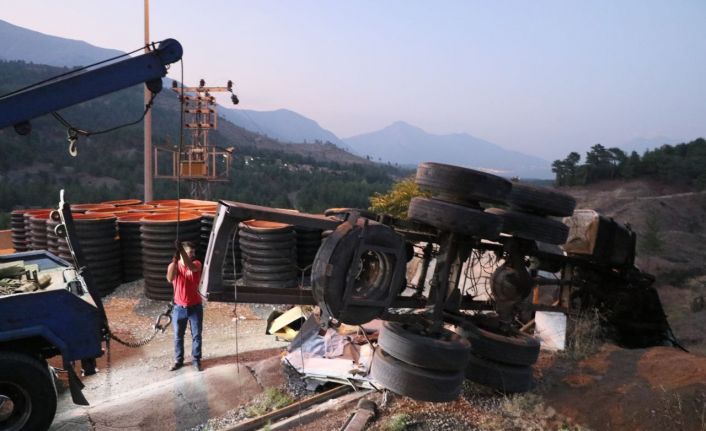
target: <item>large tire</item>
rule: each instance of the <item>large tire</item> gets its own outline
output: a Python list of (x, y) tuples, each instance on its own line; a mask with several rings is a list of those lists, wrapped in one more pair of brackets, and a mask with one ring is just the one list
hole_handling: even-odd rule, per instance
[(375, 352), (371, 367), (371, 378), (394, 393), (412, 398), (416, 400), (434, 402), (448, 402), (457, 399), (461, 391), (464, 378), (464, 371), (458, 371), (449, 372), (445, 371), (430, 370), (414, 366), (401, 361), (384, 352), (382, 348), (378, 348)]
[(503, 334), (493, 320), (484, 318), (480, 320), (476, 319), (475, 324), (467, 333), (467, 337), (471, 344), (471, 349), (473, 354), (494, 361), (517, 366), (525, 366), (534, 364), (538, 357), (540, 349), (540, 344), (538, 340), (531, 336), (515, 330), (507, 334)]
[(56, 412), (57, 402), (57, 394), (55, 384), (46, 362), (35, 359), (27, 355), (8, 352), (0, 352), (0, 395), (9, 398), (12, 402), (13, 410), (6, 412), (3, 409), (0, 418), (0, 429), (7, 431), (32, 430), (45, 430), (49, 428)]
[(487, 213), (494, 214), (502, 218), (502, 232), (521, 238), (543, 242), (557, 245), (565, 243), (568, 237), (569, 231), (569, 227), (560, 221), (553, 219), (526, 213), (512, 211), (495, 208), (486, 209)]
[(475, 170), (444, 164), (427, 162), (418, 165), (415, 182), (423, 188), (428, 189), (437, 194), (450, 197), (454, 200), (463, 201), (478, 201), (503, 204), (512, 187), (510, 182), (498, 176)]
[(512, 393), (525, 392), (531, 389), (533, 384), (532, 375), (532, 368), (529, 366), (513, 366), (499, 363), (475, 356), (471, 355), (466, 372), (466, 378), (472, 381), (503, 392)]
[(507, 198), (507, 202), (511, 208), (515, 208), (523, 211), (528, 211), (540, 215), (561, 216), (571, 216), (576, 206), (576, 200), (570, 195), (547, 188), (518, 183), (513, 183), (511, 191)]
[(395, 322), (384, 322), (379, 335), (378, 343), (388, 354), (401, 361), (420, 367), (434, 370), (451, 371), (464, 370), (469, 360), (471, 346), (469, 342), (455, 333), (444, 329), (440, 335), (436, 337), (420, 334), (418, 330), (413, 326)]
[(502, 226), (502, 219), (496, 215), (487, 213), (480, 210), (459, 205), (432, 198), (415, 197), (411, 200), (408, 212), (409, 219), (427, 224), (441, 230), (479, 238), (494, 239), (498, 237)]
[[(327, 310), (329, 315), (343, 323), (354, 325), (366, 323), (380, 316), (386, 310), (384, 305), (369, 305), (345, 304), (345, 293), (349, 271), (358, 262), (353, 262), (361, 240), (361, 233), (365, 232), (365, 241), (367, 246), (388, 248), (394, 250), (401, 249), (405, 246), (402, 238), (390, 228), (384, 225), (371, 223), (364, 227), (362, 222), (353, 226), (347, 222), (341, 224), (322, 244), (313, 263), (311, 274), (312, 294), (322, 310)], [(370, 300), (381, 301), (386, 299), (391, 295), (396, 295), (404, 283), (401, 279), (399, 285), (395, 284), (395, 274), (403, 271), (405, 262), (389, 257), (386, 253), (373, 254), (379, 265), (375, 268), (367, 265), (359, 271), (354, 281), (357, 296)], [(360, 263), (365, 263), (362, 258)]]

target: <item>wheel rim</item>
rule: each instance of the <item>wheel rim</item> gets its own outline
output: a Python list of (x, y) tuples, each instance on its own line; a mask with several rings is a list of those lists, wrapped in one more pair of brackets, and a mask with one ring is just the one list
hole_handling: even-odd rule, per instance
[(389, 258), (387, 255), (374, 251), (369, 250), (360, 255), (360, 269), (356, 275), (353, 288), (354, 296), (359, 297), (363, 297), (370, 300), (378, 300), (384, 298), (387, 294), (387, 287), (391, 273)]
[(9, 431), (17, 431), (23, 429), (28, 421), (31, 414), (32, 408), (31, 399), (28, 392), (23, 388), (13, 383), (7, 382), (0, 382), (0, 428)]

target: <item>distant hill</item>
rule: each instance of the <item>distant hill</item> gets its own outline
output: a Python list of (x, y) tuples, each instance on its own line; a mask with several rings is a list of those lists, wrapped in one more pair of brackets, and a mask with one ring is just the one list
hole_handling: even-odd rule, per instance
[(122, 51), (97, 47), (82, 41), (52, 36), (17, 26), (0, 19), (0, 59), (7, 60), (23, 60), (27, 62), (56, 66), (84, 66), (122, 54)]
[(221, 108), (220, 114), (236, 125), (246, 129), (286, 143), (311, 143), (317, 141), (324, 143), (329, 142), (340, 147), (345, 147), (344, 142), (331, 132), (323, 128), (315, 121), (295, 112), (285, 109), (270, 111), (259, 111), (239, 109)]
[(465, 166), (484, 170), (506, 176), (519, 176), (523, 178), (534, 178), (545, 179), (553, 177), (549, 162), (538, 157), (504, 149), (497, 145), (467, 134), (457, 134), (437, 135), (428, 133), (421, 129), (404, 122), (398, 121), (381, 130), (344, 139), (352, 151), (364, 157), (369, 157), (375, 161), (389, 162), (404, 165), (415, 165), (426, 160)]

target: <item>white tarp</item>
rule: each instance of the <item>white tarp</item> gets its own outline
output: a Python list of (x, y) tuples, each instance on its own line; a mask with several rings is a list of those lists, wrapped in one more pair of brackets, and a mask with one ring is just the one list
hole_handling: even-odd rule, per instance
[(567, 320), (565, 314), (560, 312), (553, 312), (537, 311), (535, 314), (535, 335), (540, 341), (542, 349), (552, 351), (565, 350), (565, 345)]

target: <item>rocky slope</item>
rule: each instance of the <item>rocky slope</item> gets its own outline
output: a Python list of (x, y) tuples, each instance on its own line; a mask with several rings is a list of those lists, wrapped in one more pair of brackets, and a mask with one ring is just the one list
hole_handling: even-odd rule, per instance
[[(642, 269), (656, 276), (658, 289), (671, 325), (677, 337), (689, 350), (706, 354), (706, 339), (702, 331), (706, 324), (706, 313), (699, 298), (706, 298), (706, 208), (706, 191), (692, 191), (649, 180), (613, 181), (598, 183), (587, 186), (562, 188), (578, 200), (578, 208), (592, 208), (622, 223), (629, 223), (638, 236), (638, 250), (637, 265)], [(648, 249), (644, 243), (644, 238), (650, 234), (657, 239), (658, 250)]]

